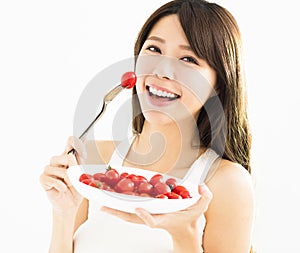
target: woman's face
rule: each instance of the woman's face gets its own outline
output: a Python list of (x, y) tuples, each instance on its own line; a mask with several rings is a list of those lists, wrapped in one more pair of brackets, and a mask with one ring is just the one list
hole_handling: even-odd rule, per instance
[(160, 19), (153, 27), (141, 50), (137, 61), (136, 70), (138, 77), (136, 87), (140, 102), (142, 111), (146, 120), (153, 123), (164, 124), (168, 123), (171, 119), (182, 120), (190, 116), (196, 119), (201, 108), (206, 101), (213, 93), (216, 80), (216, 72), (208, 65), (206, 61), (197, 57), (190, 47), (177, 15), (170, 15)]

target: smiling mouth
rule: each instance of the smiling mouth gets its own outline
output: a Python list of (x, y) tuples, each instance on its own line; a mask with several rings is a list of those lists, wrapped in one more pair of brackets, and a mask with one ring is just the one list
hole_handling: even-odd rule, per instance
[(181, 97), (177, 94), (173, 93), (163, 90), (157, 89), (153, 87), (147, 85), (146, 88), (149, 93), (150, 97), (153, 98), (169, 101), (172, 101), (177, 99)]

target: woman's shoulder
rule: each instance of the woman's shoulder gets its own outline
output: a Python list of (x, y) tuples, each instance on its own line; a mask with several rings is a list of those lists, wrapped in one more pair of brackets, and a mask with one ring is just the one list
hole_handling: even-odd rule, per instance
[(234, 186), (242, 184), (241, 185), (252, 186), (252, 178), (248, 171), (241, 165), (237, 163), (224, 159), (218, 159), (220, 160), (216, 161), (216, 166), (218, 166), (214, 175), (209, 182), (211, 184), (216, 187), (223, 187), (225, 182), (228, 188), (228, 183), (235, 185)]
[(235, 248), (234, 252), (242, 252), (238, 249), (245, 249), (249, 247), (249, 242), (251, 239), (251, 234), (254, 218), (255, 210), (253, 185), (251, 177), (245, 168), (238, 164), (228, 161), (222, 159), (215, 174), (207, 184), (213, 195), (213, 197), (205, 214), (206, 222), (207, 220), (205, 231), (205, 243), (207, 249), (213, 249), (218, 248), (222, 245), (221, 251), (227, 252), (231, 251), (229, 249)]
[(87, 156), (86, 163), (93, 164), (103, 164), (103, 163), (107, 164), (110, 160), (111, 157), (116, 147), (120, 142), (121, 141), (107, 140), (89, 140), (86, 144), (86, 150), (88, 155)]
[(214, 210), (218, 210), (220, 207), (223, 211), (225, 206), (232, 209), (239, 208), (241, 205), (248, 206), (251, 210), (253, 206), (254, 194), (253, 183), (252, 178), (248, 171), (242, 166), (236, 163), (223, 159), (219, 160), (218, 168), (213, 177), (207, 183), (214, 196), (211, 204)]

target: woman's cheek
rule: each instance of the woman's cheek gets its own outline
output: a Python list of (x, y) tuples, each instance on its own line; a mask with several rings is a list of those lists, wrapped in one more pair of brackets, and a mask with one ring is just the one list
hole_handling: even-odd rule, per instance
[(137, 78), (136, 87), (137, 93), (139, 94), (145, 91), (144, 78), (140, 77)]

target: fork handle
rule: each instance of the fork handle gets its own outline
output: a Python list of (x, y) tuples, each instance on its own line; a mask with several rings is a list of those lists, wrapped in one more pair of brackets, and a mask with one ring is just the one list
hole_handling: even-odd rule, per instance
[[(104, 113), (106, 109), (108, 103), (106, 102), (104, 102), (102, 108), (100, 112), (90, 124), (85, 130), (79, 137), (80, 140), (84, 139), (83, 138), (88, 132), (91, 128), (101, 117)], [(74, 148), (67, 152), (69, 153), (66, 154), (75, 154), (76, 152), (76, 151)]]

